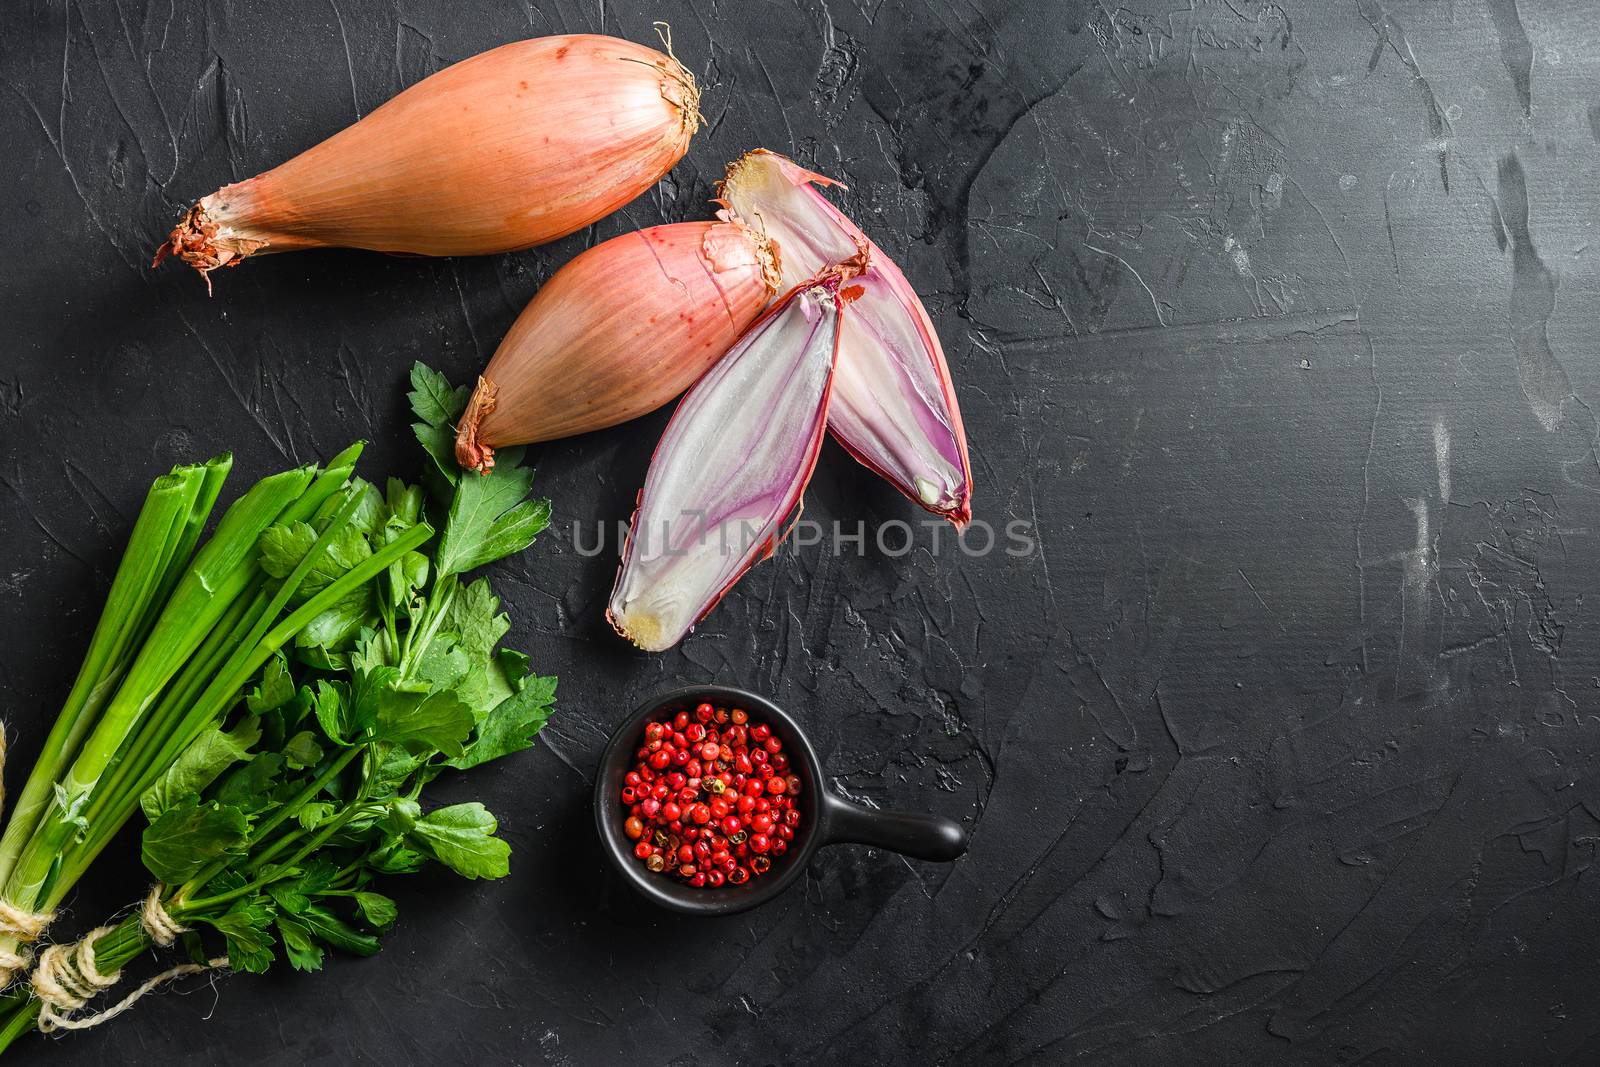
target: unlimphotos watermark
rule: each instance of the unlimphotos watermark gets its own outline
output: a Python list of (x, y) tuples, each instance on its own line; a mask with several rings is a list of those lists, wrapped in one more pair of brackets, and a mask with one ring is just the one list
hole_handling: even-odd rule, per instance
[[(924, 519), (915, 524), (897, 518), (870, 529), (860, 519), (852, 525), (835, 520), (827, 524), (803, 517), (795, 523), (786, 544), (797, 550), (817, 546), (834, 555), (866, 556), (869, 549), (887, 557), (903, 557), (921, 547), (934, 556), (955, 550), (969, 557), (984, 557), (998, 551), (1017, 559), (1035, 554), (1038, 545), (1030, 521), (1012, 518), (1001, 530), (978, 518), (959, 531), (943, 519)], [(712, 525), (704, 511), (687, 511), (677, 523), (662, 521), (638, 529), (636, 551), (645, 556), (681, 556), (713, 545), (719, 553), (745, 555), (759, 544), (760, 525), (750, 520), (733, 520)], [(579, 556), (591, 557), (620, 549), (630, 534), (627, 522), (597, 522), (588, 527), (580, 521), (573, 525), (573, 544)], [(705, 531), (685, 536), (682, 530)]]

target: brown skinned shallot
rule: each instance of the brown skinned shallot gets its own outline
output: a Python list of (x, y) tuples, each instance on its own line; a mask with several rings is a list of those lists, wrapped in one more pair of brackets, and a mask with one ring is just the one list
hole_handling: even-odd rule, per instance
[(155, 263), (174, 255), (205, 275), (254, 255), (321, 247), (346, 247), (433, 256), (490, 254), (531, 247), (575, 232), (639, 196), (681, 159), (700, 121), (696, 81), (675, 58), (638, 44), (601, 35), (567, 35), (513, 42), (454, 64), (407, 89), (353, 125), (271, 170), (208, 195), (191, 207), (156, 254)]
[(778, 255), (767, 238), (738, 224), (694, 222), (658, 226), (619, 236), (586, 251), (565, 265), (544, 285), (515, 322), (485, 370), (458, 426), (456, 457), (461, 466), (482, 471), (492, 467), (495, 448), (549, 440), (611, 426), (656, 409), (690, 386), (732, 346), (746, 326), (761, 313), (778, 284)]

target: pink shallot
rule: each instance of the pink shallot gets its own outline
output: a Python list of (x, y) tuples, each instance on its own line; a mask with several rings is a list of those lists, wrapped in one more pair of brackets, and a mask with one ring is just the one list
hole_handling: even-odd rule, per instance
[(754, 323), (734, 346), (683, 398), (658, 444), (634, 515), (606, 616), (617, 632), (645, 650), (658, 652), (677, 644), (755, 562), (769, 557), (788, 533), (785, 523), (796, 514), (816, 462), (825, 428), (840, 334), (841, 300), (839, 276), (833, 274), (794, 288)]
[(837, 183), (767, 150), (757, 148), (730, 165), (719, 189), (723, 218), (744, 223), (774, 238), (782, 249), (783, 284), (788, 287), (842, 263), (861, 273), (847, 282), (854, 296), (841, 321), (838, 366), (828, 427), (849, 452), (921, 506), (963, 528), (971, 518), (971, 473), (964, 430), (947, 363), (931, 320), (912, 286), (892, 260), (816, 188)]

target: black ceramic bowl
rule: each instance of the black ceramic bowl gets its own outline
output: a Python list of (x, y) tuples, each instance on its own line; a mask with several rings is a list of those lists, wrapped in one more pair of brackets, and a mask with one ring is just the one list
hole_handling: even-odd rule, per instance
[[(756, 694), (725, 686), (703, 685), (674, 690), (641, 706), (618, 727), (604, 751), (595, 782), (595, 817), (603, 849), (622, 878), (645, 897), (670, 910), (697, 915), (724, 915), (754, 907), (778, 896), (801, 875), (818, 848), (835, 843), (863, 843), (933, 862), (955, 860), (967, 850), (967, 833), (961, 825), (944, 817), (876, 811), (848, 801), (826, 789), (817, 755), (799, 725), (778, 706)], [(694, 888), (649, 870), (632, 854), (634, 845), (622, 830), (626, 814), (619, 799), (624, 777), (633, 762), (647, 719), (692, 709), (702, 702), (746, 709), (754, 718), (766, 721), (783, 742), (793, 772), (803, 782), (799, 802), (803, 820), (786, 854), (774, 860), (771, 871), (740, 886)]]

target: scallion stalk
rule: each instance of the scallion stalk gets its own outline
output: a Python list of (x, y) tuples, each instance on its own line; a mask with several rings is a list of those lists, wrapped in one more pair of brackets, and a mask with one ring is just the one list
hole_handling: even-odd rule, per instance
[[(54, 908), (134, 811), (141, 795), (153, 785), (169, 765), (210, 725), (220, 719), (237, 700), (240, 692), (267, 660), (316, 616), (386, 570), (389, 565), (428, 540), (434, 531), (425, 523), (413, 527), (313, 595), (254, 642), (245, 641), (204, 692), (187, 706), (181, 718), (159, 735), (161, 743), (136, 776), (131, 776), (113, 793), (108, 793), (92, 820), (85, 840), (74, 844), (36, 906)], [(276, 614), (269, 610), (261, 618), (271, 621)], [(305, 557), (314, 564), (316, 551)]]
[(154, 483), (139, 514), (74, 686), (56, 719), (28, 779), (17, 798), (0, 844), (0, 884), (5, 881), (51, 799), (52, 787), (62, 769), (73, 760), (114, 692), (185, 567), (232, 462), (226, 453), (198, 466), (180, 466)]

